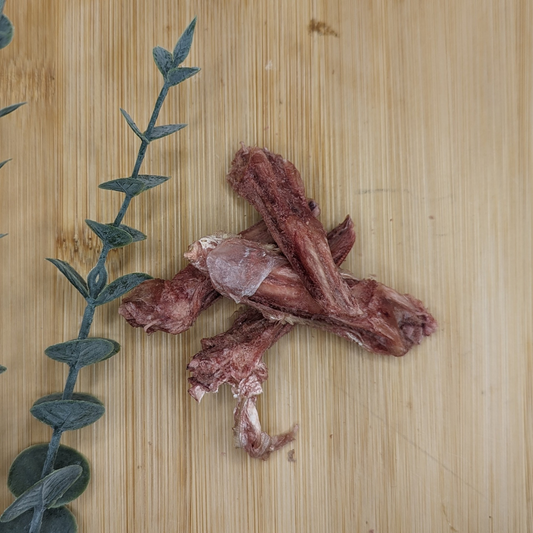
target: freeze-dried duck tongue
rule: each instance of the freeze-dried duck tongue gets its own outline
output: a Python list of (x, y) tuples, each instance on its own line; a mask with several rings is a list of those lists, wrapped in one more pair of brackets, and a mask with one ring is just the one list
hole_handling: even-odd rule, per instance
[(351, 297), (365, 313), (361, 316), (348, 318), (330, 313), (326, 314), (303, 285), (301, 279), (279, 252), (267, 246), (236, 237), (229, 237), (221, 239), (205, 238), (193, 244), (186, 255), (193, 264), (210, 276), (213, 285), (219, 293), (259, 310), (266, 318), (303, 324), (323, 329), (357, 342), (371, 352), (387, 355), (402, 356), (424, 336), (430, 335), (436, 328), (436, 322), (419, 301), (409, 296), (401, 295), (395, 291), (373, 280), (358, 280), (348, 273), (343, 273), (343, 280)]
[[(199, 272), (194, 266), (189, 265), (174, 276), (173, 280), (152, 279), (142, 283), (129, 293), (119, 307), (119, 314), (123, 316), (131, 326), (144, 328), (145, 332), (149, 334), (160, 331), (176, 335), (185, 331), (193, 325), (200, 313), (206, 309), (220, 296), (214, 289), (208, 276)], [(263, 220), (240, 232), (240, 235), (250, 240), (267, 244), (274, 242)], [(318, 204), (312, 200), (307, 200), (309, 209), (314, 217), (318, 216), (320, 210)]]
[(236, 446), (244, 449), (254, 458), (267, 459), (270, 453), (280, 448), (295, 438), (297, 425), (287, 433), (272, 436), (262, 430), (256, 407), (257, 395), (262, 394), (262, 383), (267, 380), (268, 370), (262, 359), (263, 355), (269, 347), (293, 327), (289, 324), (283, 324), (279, 322), (269, 322), (258, 312), (249, 308), (238, 316), (232, 327), (224, 333), (202, 341), (203, 350), (192, 359), (187, 368), (194, 374), (188, 381), (192, 384), (189, 393), (199, 402), (206, 392), (216, 392), (221, 384), (227, 383), (231, 386), (232, 392), (237, 399), (237, 405), (234, 411), (235, 426), (233, 428)]
[(324, 314), (333, 314), (339, 317), (349, 317), (360, 316), (364, 313), (352, 299), (348, 287), (341, 277), (339, 271), (330, 254), (325, 231), (320, 222), (312, 215), (306, 200), (304, 186), (299, 173), (295, 166), (284, 158), (265, 149), (243, 147), (237, 153), (232, 163), (227, 179), (237, 193), (250, 202), (260, 213), (270, 233), (314, 300), (323, 308)]
[[(202, 340), (202, 351), (196, 354), (187, 367), (191, 372), (189, 393), (198, 401), (208, 392), (216, 392), (223, 383), (228, 383), (232, 388), (232, 392), (238, 399), (238, 404), (234, 411), (235, 425), (233, 429), (236, 444), (252, 456), (266, 459), (271, 452), (283, 446), (294, 439), (297, 428), (295, 425), (289, 432), (276, 436), (271, 436), (262, 430), (254, 397), (262, 392), (261, 384), (267, 379), (268, 371), (262, 360), (264, 353), (283, 335), (287, 334), (293, 327), (290, 323), (269, 320), (256, 310), (247, 307), (237, 318), (229, 330), (214, 337)], [(347, 216), (342, 223), (328, 233), (328, 240), (335, 262), (340, 265), (345, 259), (355, 241), (355, 233), (352, 220)]]

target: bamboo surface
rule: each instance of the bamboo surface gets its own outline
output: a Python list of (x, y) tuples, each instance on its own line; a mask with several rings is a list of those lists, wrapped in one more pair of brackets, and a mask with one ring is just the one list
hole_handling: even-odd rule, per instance
[(528, 0), (221, 0), (107, 2), (102, 0), (7, 1), (5, 12), (17, 28), (13, 43), (0, 52), (0, 107), (24, 100), (29, 103), (0, 121), (0, 160), (13, 158), (1, 171), (0, 232), (10, 234), (0, 241), (0, 362), (9, 368), (0, 378), (0, 508), (13, 501), (4, 483), (12, 460), (27, 446), (49, 440), (50, 430), (28, 414), (34, 400), (63, 388), (67, 368), (43, 355), (46, 346), (77, 337), (83, 306), (80, 296), (45, 258), (64, 259), (85, 275), (95, 263), (100, 245), (83, 220), (113, 221), (121, 199), (120, 194), (98, 189), (98, 183), (130, 175), (139, 144), (118, 111), (124, 107), (141, 127), (146, 126), (162, 81), (150, 55), (153, 45), (171, 49), (193, 15), (199, 19), (188, 66), (201, 66), (201, 73), (170, 92), (158, 124), (186, 122), (187, 129), (151, 145), (142, 171), (174, 178), (135, 199), (124, 222), (148, 234), (148, 240), (110, 254), (109, 279), (137, 270), (168, 279), (186, 264), (182, 255), (191, 241), (218, 230), (239, 231), (259, 218), (256, 212), (229, 189), (224, 176), (241, 141), (283, 154), (301, 170), (308, 192), (321, 206), (321, 222), (329, 229), (351, 213), (358, 239), (344, 266), (359, 276), (374, 278), (424, 301), (439, 323), (439, 331), (402, 358), (376, 356), (330, 334), (298, 326), (266, 354), (269, 376), (258, 405), (264, 429), (277, 434), (299, 423), (297, 440), (265, 462), (254, 460), (232, 445), (233, 398), (227, 387), (197, 403), (187, 394), (187, 362), (200, 347), (199, 340), (228, 328), (236, 305), (218, 301), (189, 331), (177, 337), (130, 328), (117, 314), (118, 301), (98, 310), (91, 334), (119, 340), (123, 348), (116, 357), (82, 371), (76, 390), (91, 393), (105, 402), (106, 415), (94, 425), (65, 435), (62, 442), (86, 454), (94, 472), (88, 490), (70, 506), (82, 532), (225, 532), (498, 533), (533, 531), (533, 405), (532, 234), (533, 4)]

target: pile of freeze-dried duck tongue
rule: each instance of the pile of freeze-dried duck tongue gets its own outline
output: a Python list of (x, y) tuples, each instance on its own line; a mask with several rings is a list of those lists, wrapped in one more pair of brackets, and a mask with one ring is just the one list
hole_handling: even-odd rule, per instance
[(436, 330), (436, 322), (420, 301), (409, 295), (403, 295), (374, 280), (357, 278), (339, 267), (356, 241), (352, 219), (348, 218), (327, 234), (317, 218), (319, 209), (316, 203), (307, 199), (300, 175), (292, 163), (268, 150), (243, 146), (235, 156), (228, 177), (229, 182), (236, 192), (250, 202), (262, 216), (262, 221), (237, 235), (219, 234), (205, 237), (192, 244), (185, 256), (191, 263), (171, 280), (153, 279), (139, 285), (121, 305), (120, 312), (132, 326), (144, 328), (148, 334), (159, 330), (177, 335), (192, 326), (197, 317), (221, 295), (246, 305), (229, 330), (214, 337), (202, 340), (202, 350), (193, 357), (188, 366), (191, 373), (189, 394), (198, 401), (208, 392), (217, 392), (220, 385), (228, 382), (237, 401), (234, 432), (236, 445), (244, 449), (253, 457), (265, 459), (274, 451), (294, 440), (298, 426), (283, 434), (272, 436), (262, 431), (256, 407), (257, 398), (268, 373), (262, 358), (266, 350), (298, 323), (319, 328), (346, 338), (377, 354), (401, 356)]

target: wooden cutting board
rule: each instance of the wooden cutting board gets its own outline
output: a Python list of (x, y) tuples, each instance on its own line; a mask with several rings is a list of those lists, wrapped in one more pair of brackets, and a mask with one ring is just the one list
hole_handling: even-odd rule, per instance
[(76, 337), (84, 305), (76, 292), (45, 258), (62, 258), (86, 276), (97, 258), (100, 245), (83, 220), (112, 221), (119, 207), (119, 194), (98, 189), (101, 182), (130, 175), (139, 144), (118, 111), (122, 107), (145, 128), (162, 81), (150, 53), (156, 44), (171, 49), (194, 14), (199, 18), (188, 66), (201, 66), (201, 73), (170, 92), (158, 124), (185, 122), (187, 129), (151, 145), (142, 171), (171, 176), (173, 180), (135, 199), (124, 222), (148, 234), (148, 240), (110, 254), (110, 280), (134, 270), (169, 279), (186, 264), (182, 255), (190, 241), (218, 230), (239, 231), (259, 218), (255, 211), (233, 193), (223, 178), (240, 142), (267, 147), (291, 159), (301, 171), (309, 195), (320, 203), (322, 224), (329, 229), (349, 214), (354, 218), (358, 241), (344, 265), (358, 276), (374, 278), (423, 300), (439, 322), (439, 332), (402, 358), (379, 357), (331, 335), (299, 326), (272, 348), (265, 359), (271, 373), (258, 407), (264, 429), (276, 434), (297, 422), (301, 429), (295, 442), (263, 463), (234, 448), (231, 429), (234, 400), (227, 388), (197, 404), (187, 393), (187, 362), (200, 347), (199, 340), (228, 328), (236, 305), (221, 301), (206, 312), (192, 329), (178, 337), (132, 329), (117, 315), (118, 301), (98, 310), (91, 334), (117, 339), (123, 347), (116, 357), (82, 371), (76, 390), (95, 394), (106, 405), (106, 415), (93, 426), (65, 435), (63, 442), (87, 455), (94, 471), (88, 490), (70, 506), (83, 532), (374, 532), (533, 532), (532, 343), (532, 229), (533, 5), (526, 0), (303, 0), (145, 1), (115, 2), (93, 0), (35, 2), (7, 0), (5, 12), (17, 27), (14, 41), (0, 53), (0, 107), (24, 100), (28, 104), (0, 121), (0, 160), (13, 158), (1, 171), (0, 231), (10, 234), (0, 242), (0, 362), (9, 368), (0, 378), (0, 508), (13, 501), (4, 483), (13, 458), (28, 445), (48, 441), (51, 432), (28, 413), (35, 399), (63, 388), (67, 369), (43, 355), (47, 346)]

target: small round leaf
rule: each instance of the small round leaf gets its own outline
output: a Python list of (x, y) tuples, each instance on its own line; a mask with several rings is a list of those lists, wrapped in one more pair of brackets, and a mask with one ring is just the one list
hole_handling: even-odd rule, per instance
[(114, 340), (102, 338), (88, 338), (80, 340), (71, 340), (66, 342), (53, 345), (45, 349), (45, 354), (52, 359), (75, 367), (80, 368), (105, 360), (116, 354), (120, 349), (120, 345)]
[(2, 117), (14, 111), (26, 103), (27, 102), (20, 102), (22, 103), (13, 104), (4, 108), (0, 109), (0, 117)]
[[(40, 533), (77, 533), (78, 529), (74, 516), (67, 508), (63, 507), (47, 509), (44, 514)], [(28, 511), (9, 522), (0, 522), (0, 533), (24, 533), (29, 532), (31, 522), (33, 515), (33, 510)]]
[(86, 282), (80, 274), (70, 265), (66, 262), (58, 259), (48, 258), (46, 259), (53, 264), (82, 295), (85, 299), (89, 296), (89, 292), (88, 287)]
[(195, 29), (196, 23), (196, 16), (194, 18), (180, 37), (174, 49), (173, 54), (173, 66), (176, 67), (184, 61), (188, 55), (191, 47)]
[(145, 189), (150, 189), (160, 185), (170, 179), (169, 177), (156, 175), (138, 175), (136, 179), (140, 181), (145, 185)]
[(0, 15), (0, 49), (5, 47), (12, 41), (13, 35), (13, 26), (9, 19), (4, 15)]
[[(39, 444), (30, 447), (22, 451), (15, 459), (10, 468), (7, 481), (8, 488), (15, 497), (19, 496), (39, 481), (46, 457), (49, 444)], [(74, 449), (60, 444), (60, 446), (53, 466), (57, 469), (72, 465), (79, 465), (82, 469), (81, 475), (71, 487), (55, 502), (54, 507), (58, 507), (67, 504), (80, 496), (86, 489), (90, 479), (90, 469), (88, 461), (81, 453)]]
[(179, 131), (187, 126), (187, 124), (168, 124), (170, 125), (157, 126), (152, 128), (150, 132), (145, 132), (145, 134), (150, 141), (163, 138), (176, 132)]
[(177, 67), (169, 70), (165, 76), (165, 83), (170, 87), (177, 85), (196, 74), (200, 71), (200, 68), (194, 67)]
[(173, 55), (167, 50), (157, 45), (153, 50), (153, 54), (154, 60), (158, 68), (163, 75), (164, 76), (172, 67)]
[(27, 511), (35, 508), (44, 510), (53, 506), (54, 504), (80, 476), (82, 472), (82, 468), (77, 465), (71, 465), (55, 471), (41, 479), (15, 500), (3, 513), (0, 517), (0, 522), (8, 522), (23, 514)]
[(79, 393), (74, 393), (71, 400), (61, 400), (62, 393), (55, 393), (41, 398), (35, 402), (30, 411), (34, 417), (53, 428), (54, 430), (69, 431), (83, 428), (97, 421), (104, 414), (105, 410), (104, 405), (98, 399), (91, 395)]

